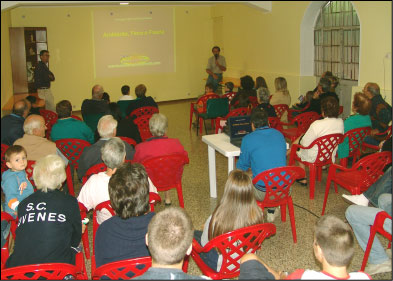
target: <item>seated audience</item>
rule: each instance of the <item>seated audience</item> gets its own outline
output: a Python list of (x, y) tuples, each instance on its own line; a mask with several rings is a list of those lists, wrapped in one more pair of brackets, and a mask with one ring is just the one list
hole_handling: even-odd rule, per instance
[(13, 144), (16, 140), (23, 137), (24, 133), (23, 126), (25, 119), (28, 116), (31, 106), (29, 101), (23, 99), (15, 102), (13, 106), (12, 113), (1, 118), (1, 143), (9, 146)]
[(92, 89), (92, 99), (85, 99), (82, 104), (81, 108), (81, 112), (84, 120), (86, 115), (95, 114), (108, 114), (109, 112), (108, 104), (103, 98), (104, 88), (100, 85), (94, 85)]
[[(291, 105), (291, 97), (287, 87), (287, 82), (285, 78), (281, 77), (277, 77), (274, 82), (275, 86), (275, 92), (272, 96), (270, 103), (272, 105), (285, 104), (289, 106)], [(287, 122), (287, 112), (285, 112), (281, 117), (281, 121), (286, 122)]]
[[(284, 137), (281, 132), (273, 128), (270, 128), (268, 122), (268, 116), (265, 110), (258, 108), (254, 108), (251, 114), (251, 125), (253, 132), (243, 137), (240, 150), (241, 152), (236, 167), (241, 170), (246, 171), (251, 170), (250, 174), (253, 178), (263, 171), (278, 167), (286, 166), (286, 142)], [(264, 201), (266, 190), (263, 181), (259, 181), (255, 186), (254, 190), (256, 199), (260, 201)], [(272, 223), (278, 214), (277, 208), (268, 209), (267, 220)]]
[(270, 104), (269, 99), (270, 101), (270, 93), (268, 89), (266, 88), (261, 87), (257, 89), (257, 93), (258, 103), (259, 103), (258, 108), (264, 109), (267, 113), (269, 118), (270, 117), (277, 117), (274, 107)]
[[(322, 74), (320, 78), (328, 78), (330, 81), (330, 77), (334, 76), (332, 75), (334, 74), (330, 71), (326, 71), (323, 73)], [(319, 85), (319, 83), (312, 92), (314, 93), (317, 92)]]
[(334, 97), (337, 101), (339, 104), (339, 99), (336, 93), (332, 92), (330, 92), (331, 84), (330, 80), (327, 78), (322, 77), (319, 82), (318, 86), (318, 90), (314, 93), (313, 97), (311, 100), (310, 105), (306, 111), (312, 111), (316, 112), (321, 115), (321, 100), (327, 97), (330, 96)]
[(17, 214), (18, 206), (20, 202), (34, 192), (34, 188), (28, 179), (25, 171), (27, 164), (27, 160), (26, 151), (23, 147), (18, 145), (14, 145), (9, 147), (5, 152), (5, 158), (6, 164), (9, 169), (2, 173), (1, 188), (4, 193), (5, 197), (4, 211), (16, 218)]
[(258, 76), (255, 81), (255, 90), (258, 90), (260, 88), (264, 88), (268, 89), (268, 88), (267, 84), (265, 80), (262, 76)]
[(241, 87), (238, 92), (231, 101), (231, 106), (235, 106), (239, 99), (242, 94), (246, 96), (247, 98), (251, 96), (255, 96), (256, 98), (256, 91), (254, 88), (255, 83), (251, 76), (247, 75), (242, 77), (241, 76), (240, 81)]
[(110, 97), (108, 93), (106, 92), (104, 92), (102, 96), (102, 100), (106, 101), (107, 104), (111, 103), (110, 102)]
[(66, 178), (65, 167), (64, 163), (60, 157), (56, 155), (47, 155), (37, 161), (33, 173), (33, 178), (38, 190), (21, 202), (18, 207), (18, 216), (19, 220), (16, 234), (14, 250), (6, 262), (6, 268), (24, 265), (47, 263), (64, 263), (75, 264), (76, 247), (81, 243), (81, 218), (77, 200), (73, 196), (64, 194), (59, 189)]
[(63, 100), (56, 104), (56, 111), (58, 115), (58, 119), (56, 123), (52, 126), (50, 138), (54, 141), (66, 138), (70, 138), (81, 139), (87, 141), (92, 144), (94, 143), (94, 137), (93, 133), (89, 127), (83, 122), (79, 120), (75, 119), (71, 117), (72, 113), (72, 107), (71, 103), (67, 100)]
[[(109, 106), (110, 112), (111, 114), (118, 123), (116, 130), (116, 136), (119, 136), (131, 138), (137, 142), (135, 143), (139, 143), (142, 141), (140, 135), (138, 127), (133, 121), (132, 119), (123, 117), (120, 109), (117, 103), (110, 103)], [(97, 140), (98, 138), (98, 131), (97, 133)]]
[[(301, 136), (296, 140), (293, 143), (299, 144), (305, 147), (309, 145), (315, 140), (320, 137), (330, 134), (343, 134), (344, 130), (344, 126), (342, 118), (338, 118), (339, 112), (339, 107), (338, 102), (335, 98), (331, 97), (326, 97), (321, 101), (322, 115), (323, 119), (314, 121), (304, 135)], [(306, 161), (310, 163), (314, 163), (316, 159), (318, 151), (318, 147), (315, 145), (309, 149), (301, 149), (296, 153), (302, 161)], [(295, 180), (302, 185), (307, 187), (307, 178)], [(332, 160), (334, 162), (335, 156), (337, 148), (333, 151)], [(298, 165), (304, 169), (305, 169), (305, 165), (298, 161)]]
[[(378, 213), (383, 211), (387, 212), (391, 217), (392, 213), (392, 196), (391, 192), (392, 178), (391, 170), (385, 180), (379, 183), (387, 186), (388, 183), (390, 189), (390, 193), (383, 193), (378, 198), (378, 203), (376, 207), (372, 207), (353, 205), (348, 207), (345, 213), (345, 216), (352, 228), (360, 246), (365, 252), (370, 234), (370, 228), (374, 223), (375, 218)], [(388, 272), (392, 272), (392, 262), (391, 257), (388, 256), (376, 235), (374, 239), (368, 260), (368, 264), (365, 268), (365, 272), (371, 275)], [(392, 232), (392, 220), (387, 218), (384, 222), (383, 226), (384, 230), (391, 234)]]
[[(214, 91), (213, 90), (213, 84), (207, 83), (205, 86), (205, 94), (203, 96), (215, 95)], [(202, 113), (204, 112), (204, 108), (203, 107), (204, 103), (202, 101), (198, 101), (195, 105), (194, 109), (195, 108), (198, 112), (198, 113)]]
[(41, 158), (50, 154), (56, 154), (60, 156), (63, 160), (66, 166), (68, 164), (68, 160), (57, 147), (55, 143), (45, 138), (45, 133), (46, 129), (45, 121), (43, 117), (39, 115), (29, 115), (24, 122), (23, 129), (25, 133), (22, 138), (18, 139), (14, 142), (14, 145), (19, 145), (24, 147), (27, 153), (27, 160), (32, 160), (36, 161)]
[(45, 108), (45, 100), (43, 99), (38, 98), (32, 95), (29, 95), (25, 98), (30, 102), (31, 106), (28, 116), (29, 115), (33, 114), (40, 115), (40, 108), (46, 109)]
[[(116, 136), (116, 132), (117, 122), (111, 115), (106, 115), (101, 117), (98, 123), (97, 129), (100, 136), (100, 139), (95, 143), (90, 146), (85, 148), (82, 153), (79, 160), (79, 166), (77, 172), (80, 181), (84, 175), (89, 168), (97, 164), (102, 163), (101, 153), (101, 149), (107, 141), (111, 138)], [(134, 155), (134, 148), (130, 145), (124, 141), (125, 146), (126, 150), (126, 160), (132, 160)]]
[(125, 85), (121, 87), (121, 91), (122, 95), (119, 100), (120, 101), (134, 100), (134, 99), (130, 94), (130, 87), (127, 85)]
[(182, 271), (183, 260), (185, 256), (190, 254), (192, 249), (193, 232), (194, 230), (192, 222), (188, 214), (182, 208), (174, 207), (170, 207), (154, 215), (148, 226), (148, 232), (146, 235), (146, 243), (152, 257), (152, 266), (142, 275), (135, 278), (135, 280), (162, 280), (207, 279), (199, 276), (193, 276)]
[[(209, 216), (204, 225), (203, 232), (199, 231), (195, 231), (195, 239), (204, 247), (209, 241), (218, 236), (244, 227), (263, 223), (263, 213), (260, 207), (257, 205), (254, 194), (254, 187), (250, 177), (244, 172), (240, 170), (233, 170), (229, 175), (228, 179), (225, 185), (224, 193), (219, 203), (215, 209), (212, 215)], [(207, 253), (202, 253), (201, 256), (209, 267), (216, 271), (221, 270), (222, 260), (222, 255), (218, 253), (215, 249), (213, 249)]]
[(225, 94), (223, 95), (229, 98), (227, 99), (229, 99), (229, 103), (233, 97), (228, 97), (229, 96), (234, 95), (232, 94), (236, 94), (233, 92), (234, 86), (233, 82), (229, 82), (231, 81), (224, 83), (224, 88)]
[(338, 77), (334, 76), (329, 76), (328, 79), (330, 80), (331, 84), (330, 92), (332, 92), (336, 93), (336, 88), (337, 88), (339, 84), (339, 80)]
[(126, 116), (128, 116), (136, 109), (141, 108), (139, 107), (153, 106), (157, 108), (159, 107), (151, 96), (146, 96), (146, 92), (147, 90), (145, 85), (141, 84), (137, 86), (136, 85), (135, 91), (136, 99), (132, 101), (131, 101), (126, 110)]
[(114, 210), (116, 215), (103, 222), (99, 227), (96, 234), (95, 251), (96, 266), (98, 267), (104, 264), (120, 260), (148, 256), (150, 255), (145, 242), (148, 225), (155, 213), (150, 211), (149, 200), (149, 183), (147, 174), (144, 167), (138, 163), (131, 164), (126, 162), (119, 167), (114, 175), (110, 178), (108, 187), (111, 205)]
[[(167, 137), (168, 121), (167, 117), (165, 115), (158, 113), (153, 114), (149, 121), (149, 129), (153, 136), (145, 141), (141, 143), (136, 146), (135, 151), (134, 160), (138, 162), (142, 162), (149, 159), (156, 157), (169, 155), (174, 154), (184, 154), (188, 159), (188, 154), (178, 139), (169, 138)], [(170, 190), (165, 191), (165, 205), (171, 205), (170, 194)]]
[[(371, 127), (371, 120), (369, 114), (368, 116), (371, 106), (371, 102), (365, 94), (359, 92), (354, 95), (352, 106), (352, 110), (355, 114), (350, 116), (344, 121), (344, 134), (350, 130), (363, 127)], [(339, 144), (338, 149), (338, 158), (341, 159), (348, 157), (349, 153), (349, 140), (346, 136), (343, 141), (343, 142)]]
[(388, 128), (389, 124), (392, 120), (392, 107), (382, 98), (378, 84), (369, 82), (364, 87), (363, 92), (371, 101), (371, 109), (369, 114), (371, 119), (372, 124), (372, 128), (371, 135), (366, 137), (364, 140), (367, 143), (374, 145), (378, 145), (382, 140), (386, 138), (386, 134), (381, 135), (377, 136), (376, 134), (385, 132)]
[[(111, 177), (116, 171), (119, 166), (124, 162), (126, 154), (124, 142), (118, 138), (112, 137), (104, 143), (100, 150), (101, 157), (103, 162), (107, 167), (106, 171), (91, 175), (87, 181), (82, 187), (77, 200), (86, 207), (87, 211), (93, 209), (99, 204), (110, 199), (108, 189), (108, 183)], [(106, 210), (97, 212), (97, 221), (99, 225), (104, 221), (113, 216)]]
[[(308, 91), (305, 96), (305, 97), (303, 96), (299, 97), (300, 102), (292, 106), (291, 109), (300, 110), (304, 109), (307, 105), (308, 106), (311, 101), (312, 97), (313, 97), (314, 93), (313, 91)], [(295, 116), (299, 114), (301, 113), (296, 113), (298, 114), (294, 115), (295, 112), (293, 112), (292, 115)]]
[[(242, 257), (241, 262), (239, 280), (262, 279), (288, 279), (290, 280), (299, 279), (303, 280), (308, 279), (314, 280), (331, 279), (364, 279), (369, 280), (372, 278), (364, 272), (354, 272), (348, 273), (348, 267), (354, 254), (354, 238), (351, 230), (349, 226), (337, 217), (330, 215), (325, 215), (318, 220), (315, 225), (313, 248), (315, 257), (322, 264), (322, 271), (298, 269), (287, 276), (285, 272), (277, 272), (268, 266), (255, 254), (248, 254)], [(271, 273), (274, 277), (268, 275)]]

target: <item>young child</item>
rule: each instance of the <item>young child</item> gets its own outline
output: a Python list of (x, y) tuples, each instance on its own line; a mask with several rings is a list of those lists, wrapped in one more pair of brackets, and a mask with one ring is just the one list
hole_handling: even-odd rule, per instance
[[(207, 83), (205, 86), (205, 94), (203, 96), (213, 95), (215, 94), (213, 89), (213, 85), (211, 83)], [(197, 108), (195, 108), (198, 112), (199, 113), (203, 113), (203, 103), (202, 101), (198, 101), (198, 103), (194, 106)]]
[(354, 253), (354, 238), (350, 227), (337, 217), (330, 215), (325, 215), (316, 222), (315, 229), (313, 247), (315, 257), (322, 265), (322, 271), (298, 269), (287, 276), (282, 272), (277, 272), (270, 268), (254, 254), (247, 254), (241, 260), (240, 274), (239, 279), (259, 279), (259, 272), (266, 275), (266, 270), (273, 274), (276, 279), (311, 279), (315, 280), (328, 279), (357, 279), (370, 280), (371, 278), (367, 273), (361, 272), (356, 272), (348, 273), (347, 269), (350, 263)]
[(233, 90), (234, 89), (234, 85), (233, 83), (229, 81), (230, 82), (226, 82), (224, 87), (225, 95), (224, 93), (223, 97), (227, 97), (229, 99), (229, 103), (236, 94)]
[(27, 155), (26, 151), (22, 146), (18, 145), (13, 145), (8, 148), (5, 153), (5, 158), (6, 164), (9, 169), (2, 174), (2, 179), (1, 186), (5, 195), (5, 203), (4, 210), (15, 218), (16, 218), (17, 214), (17, 208), (20, 202), (34, 192), (33, 186), (28, 179), (26, 174), (25, 169), (27, 165)]

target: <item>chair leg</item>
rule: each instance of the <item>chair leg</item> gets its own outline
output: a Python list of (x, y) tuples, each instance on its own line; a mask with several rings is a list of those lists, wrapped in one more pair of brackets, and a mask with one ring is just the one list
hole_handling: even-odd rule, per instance
[(348, 158), (343, 158), (342, 160), (341, 158), (339, 164), (344, 167), (347, 168)]
[(362, 271), (364, 271), (365, 268), (367, 263), (368, 259), (372, 246), (376, 232), (376, 229), (373, 227), (371, 227), (370, 232), (370, 234), (366, 249), (362, 263), (361, 270)]
[(292, 231), (293, 239), (294, 243), (297, 243), (297, 238), (296, 229), (295, 220), (294, 211), (293, 202), (291, 197), (289, 197), (288, 200), (288, 208), (290, 219)]
[(73, 184), (73, 180), (72, 178), (71, 169), (69, 165), (66, 168), (66, 174), (67, 178), (66, 176), (68, 191), (69, 189), (69, 194), (75, 197), (75, 194)]
[(190, 120), (189, 129), (191, 129), (192, 124), (193, 110), (193, 105), (194, 107), (193, 103), (191, 103), (190, 112)]
[(310, 165), (312, 166), (309, 166), (309, 177), (310, 195), (310, 199), (314, 199), (315, 188), (316, 176), (316, 167), (314, 165)]
[(317, 174), (317, 178), (318, 182), (320, 182), (322, 178), (322, 167), (316, 167)]
[(282, 204), (284, 205), (280, 205), (281, 215), (281, 221), (284, 222), (286, 221), (286, 204)]
[(88, 232), (88, 228), (86, 227), (85, 231), (82, 235), (82, 241), (85, 253), (85, 255), (86, 259), (90, 259), (90, 254), (89, 241)]
[(182, 187), (180, 183), (176, 188), (177, 190), (178, 198), (180, 207), (184, 208), (184, 202), (183, 198)]
[(202, 118), (199, 118), (199, 132), (201, 136), (202, 134), (203, 120)]
[(186, 255), (186, 257), (184, 259), (182, 267), (183, 272), (187, 273), (188, 271), (188, 267), (190, 256), (191, 255)]

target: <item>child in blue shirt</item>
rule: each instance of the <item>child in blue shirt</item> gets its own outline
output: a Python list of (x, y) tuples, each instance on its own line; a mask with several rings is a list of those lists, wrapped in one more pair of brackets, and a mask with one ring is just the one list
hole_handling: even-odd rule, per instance
[(21, 146), (17, 145), (13, 145), (8, 148), (5, 153), (5, 158), (6, 164), (9, 169), (2, 174), (2, 178), (1, 185), (3, 191), (5, 195), (5, 203), (4, 210), (15, 218), (16, 218), (17, 214), (17, 208), (20, 202), (34, 192), (33, 186), (28, 179), (26, 174), (25, 169), (27, 165), (27, 154), (25, 149)]

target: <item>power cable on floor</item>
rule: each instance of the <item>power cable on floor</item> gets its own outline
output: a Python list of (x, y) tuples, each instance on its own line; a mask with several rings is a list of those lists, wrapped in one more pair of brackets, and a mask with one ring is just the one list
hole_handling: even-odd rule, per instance
[(320, 218), (320, 216), (319, 216), (307, 209), (294, 203), (293, 204), (293, 205), (302, 209), (303, 209), (313, 215), (318, 218)]

